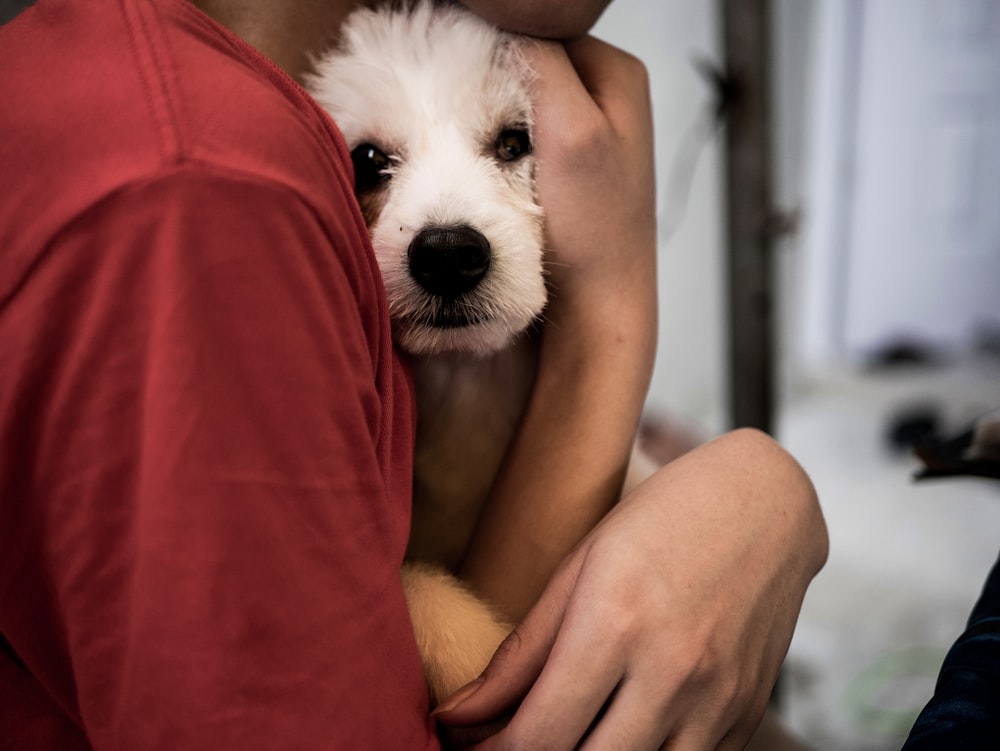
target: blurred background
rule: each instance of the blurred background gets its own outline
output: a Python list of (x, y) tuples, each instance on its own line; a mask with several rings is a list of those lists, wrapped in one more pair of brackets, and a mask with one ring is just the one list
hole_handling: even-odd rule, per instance
[[(974, 478), (914, 480), (919, 464), (907, 446), (914, 436), (956, 434), (984, 413), (1000, 407), (1000, 1), (983, 0), (745, 0), (766, 10), (770, 203), (774, 212), (768, 274), (773, 283), (771, 432), (798, 457), (814, 479), (831, 529), (831, 560), (809, 591), (781, 686), (779, 709), (794, 730), (821, 751), (898, 749), (918, 711), (930, 696), (941, 658), (960, 631), (1000, 547), (1000, 481)], [(707, 69), (725, 70), (725, 9), (740, 5), (690, 0), (615, 0), (595, 34), (641, 57), (650, 69), (657, 127), (661, 313), (659, 354), (649, 401), (650, 414), (667, 414), (671, 423), (708, 437), (733, 425), (733, 386), (731, 305), (726, 130), (712, 126), (719, 93)]]

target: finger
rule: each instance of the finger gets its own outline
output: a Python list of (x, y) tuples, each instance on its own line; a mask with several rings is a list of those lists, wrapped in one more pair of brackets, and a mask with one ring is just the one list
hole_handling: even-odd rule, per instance
[(722, 739), (717, 746), (717, 751), (742, 751), (746, 749), (766, 750), (775, 747), (792, 750), (804, 748), (781, 727), (780, 723), (766, 706), (760, 711), (746, 715), (741, 721), (736, 723)]
[(647, 115), (651, 112), (648, 75), (645, 66), (638, 58), (593, 37), (584, 38), (563, 44), (531, 42), (524, 46), (524, 57), (536, 73), (532, 87), (532, 98), (536, 106), (536, 126), (542, 129), (565, 130), (566, 124), (596, 121), (609, 122), (616, 131), (632, 128), (637, 123), (651, 122), (651, 117), (634, 117), (634, 107), (639, 104)]
[(453, 727), (468, 727), (492, 723), (510, 714), (520, 703), (542, 671), (556, 638), (576, 575), (577, 568), (571, 565), (559, 569), (536, 604), (521, 623), (500, 646), (475, 687), (470, 684), (443, 701), (434, 714), (439, 722)]
[[(655, 183), (651, 103), (645, 69), (638, 60), (598, 40), (586, 38), (565, 46), (550, 44), (532, 45), (528, 56), (537, 73), (532, 91), (535, 113), (534, 137), (539, 199), (550, 216), (571, 215), (580, 200), (593, 200), (597, 191), (620, 190), (636, 193), (636, 201), (628, 203), (634, 213), (628, 225), (645, 227), (655, 233)], [(574, 236), (573, 227), (546, 225), (552, 248), (563, 251), (577, 246), (581, 239)], [(634, 259), (655, 259), (654, 253), (629, 255)], [(643, 244), (655, 248), (655, 239), (651, 234)], [(605, 182), (599, 187), (592, 185), (595, 175)]]
[(466, 727), (452, 727), (444, 725), (439, 726), (438, 731), (446, 749), (465, 749), (475, 746), (477, 749), (483, 747), (476, 744), (482, 744), (504, 728), (509, 718), (485, 725)]
[[(678, 713), (678, 719), (669, 739), (661, 747), (666, 751), (704, 751), (709, 748), (718, 751), (745, 751), (758, 722), (753, 715), (744, 717), (738, 721), (734, 718), (731, 708), (723, 708), (721, 714), (710, 710), (706, 712), (704, 707), (689, 707)], [(761, 748), (769, 749), (769, 745)]]
[[(626, 680), (616, 693), (606, 712), (580, 747), (580, 751), (602, 751), (606, 749), (628, 749), (636, 751), (655, 751), (665, 744), (674, 721), (677, 719), (669, 707), (665, 708), (662, 700), (654, 700), (647, 691), (634, 680)], [(662, 685), (657, 693), (662, 694)]]
[(506, 729), (496, 737), (516, 748), (573, 749), (593, 725), (624, 677), (623, 655), (628, 651), (622, 647), (628, 640), (616, 613), (600, 606), (601, 599), (593, 590), (602, 591), (599, 585), (588, 586), (581, 577), (549, 657), (537, 679)]
[(716, 747), (716, 751), (745, 751), (750, 740), (752, 734), (744, 731), (737, 732), (735, 731), (726, 736)]
[(576, 638), (581, 630), (573, 625), (556, 641), (550, 658), (542, 672), (508, 725), (498, 737), (506, 740), (514, 748), (543, 748), (558, 751), (575, 749), (599, 717), (618, 686), (623, 673), (617, 654), (611, 651), (601, 654), (596, 639), (583, 641)]
[(596, 38), (588, 36), (575, 40), (566, 42), (564, 46), (568, 59), (577, 73), (586, 89), (593, 95), (597, 93), (612, 93), (624, 85), (633, 90), (645, 89), (649, 81), (645, 66), (638, 58), (623, 50)]
[(646, 114), (651, 112), (648, 71), (639, 58), (590, 36), (565, 44), (566, 55), (589, 95), (618, 132), (630, 129), (640, 123), (651, 122), (651, 116), (638, 118), (631, 114), (634, 106), (641, 106)]
[[(566, 123), (590, 122), (595, 118), (604, 118), (600, 110), (574, 67), (565, 47), (556, 43), (537, 42), (533, 41), (524, 45), (525, 57), (535, 73), (531, 88), (531, 96), (534, 103), (536, 132), (545, 134), (554, 140), (566, 129)], [(544, 160), (544, 149), (537, 157)], [(541, 138), (541, 146), (545, 145), (547, 139)]]
[(541, 671), (553, 638), (544, 627), (536, 631), (531, 624), (522, 624), (515, 629), (500, 646), (482, 676), (443, 701), (433, 714), (438, 722), (447, 726), (459, 728), (483, 727), (497, 723), (514, 712)]

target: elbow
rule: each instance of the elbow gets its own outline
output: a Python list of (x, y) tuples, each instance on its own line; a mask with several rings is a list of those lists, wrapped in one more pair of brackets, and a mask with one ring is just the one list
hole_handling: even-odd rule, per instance
[(739, 428), (731, 433), (732, 437), (743, 444), (743, 450), (755, 454), (755, 461), (766, 463), (770, 470), (768, 474), (772, 477), (774, 492), (780, 493), (784, 501), (785, 511), (794, 518), (813, 576), (823, 568), (828, 558), (830, 549), (829, 534), (816, 489), (806, 470), (783, 446), (765, 432), (751, 428)]

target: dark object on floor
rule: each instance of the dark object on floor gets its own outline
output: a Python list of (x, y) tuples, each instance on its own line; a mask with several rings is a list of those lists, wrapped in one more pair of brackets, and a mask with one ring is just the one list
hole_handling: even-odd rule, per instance
[(900, 452), (908, 452), (918, 445), (934, 439), (939, 434), (940, 426), (939, 410), (936, 406), (928, 405), (920, 405), (907, 408), (890, 417), (886, 430), (886, 441), (893, 450)]
[(914, 452), (924, 465), (924, 469), (917, 475), (917, 479), (956, 476), (975, 476), (1000, 479), (1000, 409), (977, 420), (972, 427), (951, 438), (944, 439), (932, 436), (914, 444)]
[(900, 367), (937, 365), (941, 362), (940, 354), (930, 346), (916, 339), (900, 338), (889, 343), (872, 353), (868, 360), (868, 368), (874, 371), (895, 369)]
[(974, 345), (978, 351), (990, 356), (996, 357), (1000, 357), (1000, 322), (982, 322), (976, 327), (973, 339)]

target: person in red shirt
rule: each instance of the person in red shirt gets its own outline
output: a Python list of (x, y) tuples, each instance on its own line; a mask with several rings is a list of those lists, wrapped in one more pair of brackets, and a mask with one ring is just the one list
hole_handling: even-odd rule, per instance
[[(438, 747), (398, 575), (408, 533), (413, 419), (408, 373), (391, 343), (386, 302), (352, 187), (350, 160), (336, 127), (294, 81), (354, 3), (150, 0), (37, 0), (0, 26), (0, 169), (5, 187), (0, 218), (0, 747), (16, 749), (420, 749)], [(574, 748), (614, 691), (615, 699), (586, 742), (592, 747), (737, 748), (752, 732), (788, 644), (805, 588), (824, 560), (827, 539), (814, 493), (800, 467), (769, 438), (738, 430), (675, 462), (610, 512), (649, 379), (655, 330), (655, 235), (648, 98), (641, 65), (593, 39), (539, 47), (539, 185), (551, 244), (568, 262), (555, 273), (539, 381), (504, 475), (462, 574), (522, 624), (481, 679), (447, 702), (436, 721), (461, 728), (486, 726), (521, 703), (512, 721), (480, 748)], [(475, 10), (515, 31), (567, 38), (582, 35), (606, 3), (470, 3)]]

